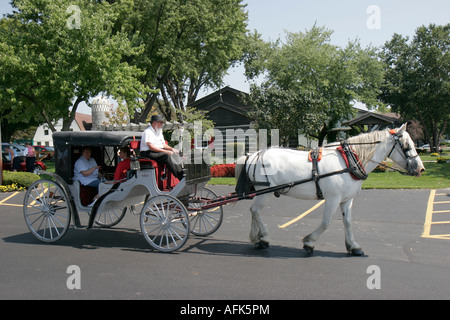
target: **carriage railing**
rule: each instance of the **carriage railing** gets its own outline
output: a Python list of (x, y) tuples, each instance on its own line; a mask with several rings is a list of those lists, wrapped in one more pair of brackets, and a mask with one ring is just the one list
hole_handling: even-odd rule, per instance
[(191, 154), (185, 156), (190, 157), (190, 161), (186, 161), (184, 166), (185, 170), (186, 184), (188, 185), (197, 184), (202, 182), (209, 181), (211, 177), (210, 166), (206, 163), (201, 154), (197, 154), (196, 152), (191, 152)]

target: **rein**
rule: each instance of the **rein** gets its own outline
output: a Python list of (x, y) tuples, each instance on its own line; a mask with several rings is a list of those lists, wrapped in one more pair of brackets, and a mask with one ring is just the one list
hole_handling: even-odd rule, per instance
[[(382, 142), (380, 141), (373, 141), (375, 142), (358, 143), (350, 143), (346, 142), (349, 146), (356, 145), (365, 145), (378, 144)], [(342, 145), (343, 142), (345, 142), (345, 141), (342, 141), (337, 144), (328, 144), (322, 147), (325, 148), (338, 147)]]
[(397, 172), (403, 175), (411, 175), (408, 172), (402, 171), (398, 169), (396, 169), (392, 167), (379, 162), (372, 160), (368, 160), (379, 165), (380, 166), (384, 167), (384, 168), (392, 170), (393, 172)]
[(398, 135), (394, 129), (389, 131), (392, 136), (393, 136), (394, 140), (394, 144), (392, 148), (387, 157), (389, 157), (396, 148), (399, 147), (402, 152), (400, 154), (402, 155), (406, 162), (408, 172), (399, 170), (376, 161), (372, 160), (370, 160), (370, 161), (379, 165), (387, 169), (389, 169), (395, 172), (397, 172), (403, 175), (415, 175), (411, 173), (410, 165), (410, 161), (415, 158), (419, 156), (419, 155), (414, 156), (410, 156), (406, 153), (411, 150), (411, 148), (407, 149), (403, 146), (402, 142), (400, 141), (401, 135)]

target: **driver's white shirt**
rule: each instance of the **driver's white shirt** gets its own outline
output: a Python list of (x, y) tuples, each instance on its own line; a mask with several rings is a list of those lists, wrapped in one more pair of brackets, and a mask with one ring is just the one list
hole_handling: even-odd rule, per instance
[(148, 142), (152, 144), (157, 148), (161, 148), (160, 149), (164, 148), (165, 144), (165, 140), (163, 134), (162, 128), (159, 129), (155, 131), (155, 130), (151, 125), (146, 129), (145, 129), (141, 137), (141, 141), (140, 148), (141, 151), (148, 151), (150, 150), (147, 144), (147, 142)]

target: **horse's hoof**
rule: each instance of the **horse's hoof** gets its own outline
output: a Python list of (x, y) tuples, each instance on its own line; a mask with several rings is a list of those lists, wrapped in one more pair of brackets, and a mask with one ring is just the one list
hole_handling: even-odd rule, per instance
[(352, 254), (350, 255), (357, 256), (363, 256), (364, 254), (364, 253), (361, 248), (357, 248), (359, 249), (352, 249), (350, 253)]
[(261, 241), (255, 244), (255, 248), (258, 249), (267, 249), (269, 246), (269, 242), (261, 240)]
[(307, 256), (312, 256), (313, 254), (314, 248), (307, 245), (304, 245), (303, 248), (304, 249)]

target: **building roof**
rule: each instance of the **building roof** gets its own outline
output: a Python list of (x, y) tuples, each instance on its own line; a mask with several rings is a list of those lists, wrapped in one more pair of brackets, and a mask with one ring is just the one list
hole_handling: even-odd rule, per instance
[(76, 112), (75, 116), (75, 120), (81, 131), (85, 131), (93, 129), (92, 128), (92, 115), (85, 114)]
[(371, 112), (367, 112), (357, 117), (342, 123), (343, 126), (369, 125), (380, 124), (394, 124), (398, 122), (400, 118), (400, 116), (394, 113), (380, 114), (375, 113)]
[(248, 94), (239, 90), (226, 86), (200, 99), (193, 102), (190, 106), (195, 108), (204, 110), (210, 112), (220, 107), (232, 112), (242, 115), (246, 116), (249, 110), (249, 106), (243, 103), (241, 97), (249, 95)]

